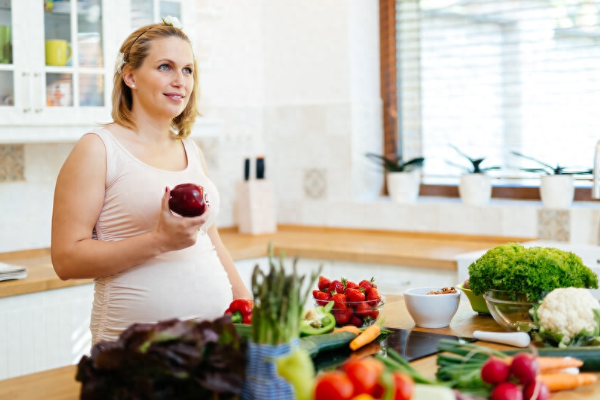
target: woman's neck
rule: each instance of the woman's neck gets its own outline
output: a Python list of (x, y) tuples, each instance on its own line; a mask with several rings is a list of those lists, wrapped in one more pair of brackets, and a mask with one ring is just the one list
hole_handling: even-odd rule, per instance
[(144, 111), (134, 106), (132, 109), (132, 114), (137, 126), (140, 139), (154, 141), (162, 141), (168, 138), (171, 139), (171, 120), (167, 118), (163, 118), (159, 116), (152, 116)]

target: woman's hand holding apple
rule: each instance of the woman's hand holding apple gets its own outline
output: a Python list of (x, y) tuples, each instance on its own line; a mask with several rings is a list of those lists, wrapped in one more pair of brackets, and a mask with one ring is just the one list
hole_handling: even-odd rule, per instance
[(210, 205), (206, 204), (206, 210), (200, 216), (194, 217), (183, 217), (173, 214), (169, 206), (170, 191), (168, 187), (163, 196), (159, 221), (155, 232), (158, 236), (161, 249), (165, 252), (170, 251), (183, 249), (191, 246), (196, 243), (198, 233), (204, 223), (208, 220), (210, 213)]

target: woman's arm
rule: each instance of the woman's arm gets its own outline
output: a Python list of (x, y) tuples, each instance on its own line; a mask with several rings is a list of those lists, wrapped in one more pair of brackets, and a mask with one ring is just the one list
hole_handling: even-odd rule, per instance
[(216, 224), (213, 224), (208, 230), (208, 234), (214, 246), (221, 263), (228, 275), (232, 287), (233, 299), (243, 298), (246, 299), (252, 299), (251, 294), (245, 286), (235, 266), (230, 254), (223, 244), (217, 229)]
[(100, 278), (120, 272), (165, 252), (189, 247), (195, 243), (198, 229), (207, 219), (208, 213), (196, 218), (178, 218), (171, 214), (168, 207), (169, 192), (163, 193), (160, 218), (157, 228), (153, 231), (119, 241), (105, 242), (92, 239), (92, 232), (103, 206), (105, 194), (106, 164), (106, 150), (102, 141), (97, 135), (89, 134), (82, 137), (65, 162), (58, 176), (55, 191), (52, 221), (51, 256), (55, 272), (62, 279)]

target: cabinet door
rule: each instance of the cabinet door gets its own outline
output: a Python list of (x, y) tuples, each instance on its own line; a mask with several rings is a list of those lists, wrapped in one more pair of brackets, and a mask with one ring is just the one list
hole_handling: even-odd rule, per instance
[(105, 18), (106, 4), (101, 0), (70, 0), (58, 1), (54, 0), (50, 9), (44, 7), (44, 26), (43, 46), (37, 54), (44, 54), (44, 59), (35, 60), (42, 64), (42, 75), (36, 83), (38, 92), (35, 111), (43, 115), (42, 122), (47, 123), (59, 118), (70, 123), (86, 123), (93, 124), (98, 115), (104, 115), (108, 121), (110, 80), (109, 75), (104, 33), (106, 24)]
[(30, 76), (21, 73), (19, 66), (24, 64), (27, 57), (26, 52), (26, 47), (15, 45), (22, 43), (27, 43), (25, 24), (19, 22), (24, 16), (23, 9), (18, 7), (18, 0), (0, 0), (0, 120), (6, 123), (10, 123), (20, 119), (20, 114), (30, 112), (30, 109), (26, 109), (30, 95), (26, 90), (18, 91), (18, 87), (26, 87)]
[[(12, 89), (5, 87), (11, 79), (1, 79), (0, 96), (11, 101), (9, 95), (11, 89), (16, 113), (5, 112), (0, 108), (0, 125), (59, 126), (93, 126), (97, 122), (108, 122), (110, 118), (110, 98), (112, 87), (112, 69), (116, 53), (115, 31), (122, 36), (125, 30), (118, 20), (107, 21), (107, 15), (113, 16), (126, 6), (115, 0), (0, 0), (0, 25), (6, 24), (11, 12), (14, 28), (13, 54), (14, 64), (0, 64), (1, 78), (10, 78), (12, 72)], [(49, 141), (61, 138), (48, 136)], [(108, 6), (114, 7), (111, 12)], [(107, 33), (110, 37), (107, 43)]]

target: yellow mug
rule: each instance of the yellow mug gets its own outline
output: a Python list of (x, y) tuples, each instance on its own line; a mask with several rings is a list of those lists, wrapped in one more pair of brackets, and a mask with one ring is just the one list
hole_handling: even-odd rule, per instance
[(46, 40), (45, 43), (45, 55), (46, 65), (53, 66), (65, 66), (71, 58), (72, 53), (72, 49), (66, 40)]

